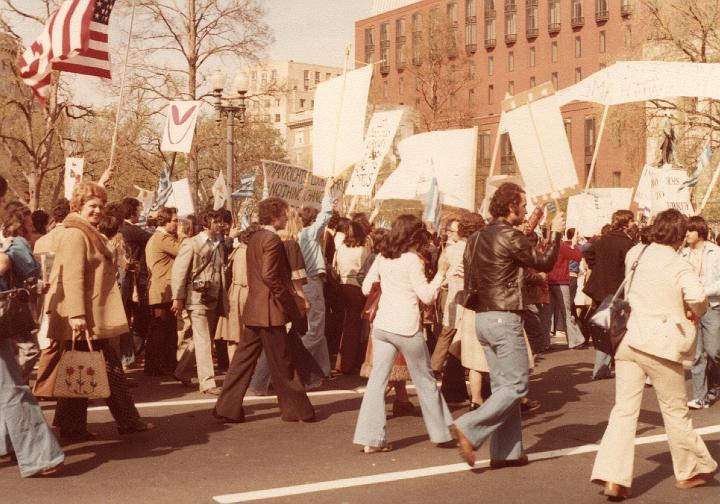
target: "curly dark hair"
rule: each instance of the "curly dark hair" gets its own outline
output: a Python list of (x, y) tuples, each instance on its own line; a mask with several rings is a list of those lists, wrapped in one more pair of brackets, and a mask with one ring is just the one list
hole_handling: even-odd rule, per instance
[(634, 214), (629, 210), (622, 209), (616, 211), (612, 214), (611, 223), (612, 230), (623, 230), (627, 229), (634, 220)]
[(523, 196), (521, 195), (526, 193), (521, 187), (516, 184), (508, 182), (501, 185), (496, 191), (491, 199), (489, 211), (493, 218), (507, 217), (510, 213), (510, 205), (519, 205)]
[(363, 225), (359, 222), (351, 221), (346, 232), (345, 238), (343, 242), (345, 246), (350, 247), (360, 247), (364, 245), (366, 240), (367, 234)]
[(394, 221), (388, 236), (383, 245), (380, 252), (383, 257), (390, 259), (396, 259), (414, 247), (418, 249), (428, 242), (429, 238), (429, 234), (426, 230), (420, 218), (414, 215), (406, 214), (400, 216)]
[(370, 236), (370, 240), (372, 244), (372, 251), (375, 255), (381, 253), (382, 248), (385, 241), (389, 235), (389, 230), (382, 228), (376, 228), (372, 230)]
[(708, 240), (709, 229), (706, 221), (703, 217), (698, 215), (690, 217), (688, 221), (688, 231), (696, 231), (700, 239), (704, 240)]
[(688, 218), (676, 209), (668, 209), (658, 214), (653, 221), (651, 236), (651, 242), (660, 244), (674, 246), (684, 240), (688, 225)]
[(8, 237), (12, 237), (19, 236), (26, 237), (26, 226), (27, 218), (31, 216), (32, 212), (29, 207), (28, 207), (23, 204), (16, 205), (8, 204), (5, 208), (5, 214), (3, 222), (4, 226), (3, 230), (3, 234)]
[(261, 225), (271, 225), (274, 220), (286, 213), (289, 207), (286, 201), (281, 198), (275, 197), (271, 197), (264, 199), (258, 203), (258, 220)]
[(162, 207), (158, 210), (155, 222), (156, 226), (164, 226), (171, 222), (173, 217), (178, 213), (177, 208), (173, 207)]
[(483, 228), (485, 224), (483, 217), (479, 214), (469, 212), (464, 214), (459, 221), (458, 234), (460, 238), (467, 238)]

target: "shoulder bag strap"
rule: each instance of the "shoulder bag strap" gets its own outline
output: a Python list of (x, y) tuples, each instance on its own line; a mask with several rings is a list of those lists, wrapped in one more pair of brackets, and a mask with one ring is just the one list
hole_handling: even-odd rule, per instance
[(649, 246), (649, 244), (644, 246), (637, 258), (633, 263), (631, 267), (630, 276), (625, 278), (621, 284), (618, 288), (613, 297), (613, 301), (616, 299), (625, 287), (627, 285), (626, 291), (629, 291), (635, 272), (639, 264), (640, 259)]
[(209, 258), (205, 260), (204, 264), (192, 275), (191, 279), (191, 283), (206, 269), (211, 262), (213, 262), (214, 256), (217, 249), (221, 242), (217, 242), (214, 247), (210, 251)]

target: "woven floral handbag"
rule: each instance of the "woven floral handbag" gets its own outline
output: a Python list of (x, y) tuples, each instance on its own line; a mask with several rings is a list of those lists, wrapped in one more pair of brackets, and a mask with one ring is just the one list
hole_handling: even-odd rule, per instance
[(53, 396), (57, 398), (81, 398), (90, 399), (109, 398), (110, 390), (105, 361), (102, 351), (94, 351), (87, 330), (84, 335), (88, 343), (89, 351), (75, 350), (75, 343), (81, 337), (79, 333), (73, 333), (71, 350), (63, 352), (59, 361)]

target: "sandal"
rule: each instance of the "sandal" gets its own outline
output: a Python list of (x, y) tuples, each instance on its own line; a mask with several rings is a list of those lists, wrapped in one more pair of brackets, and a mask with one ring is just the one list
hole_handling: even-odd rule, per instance
[(389, 452), (393, 450), (393, 448), (391, 444), (387, 444), (377, 447), (370, 446), (368, 445), (364, 446), (363, 451), (366, 454), (380, 453)]
[(33, 477), (46, 477), (54, 474), (60, 471), (64, 466), (64, 462), (61, 462), (55, 466), (45, 469), (33, 475)]

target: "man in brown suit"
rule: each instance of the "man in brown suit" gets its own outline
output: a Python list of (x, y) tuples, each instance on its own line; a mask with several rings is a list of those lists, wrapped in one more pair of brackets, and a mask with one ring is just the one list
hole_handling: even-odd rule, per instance
[(277, 394), (282, 420), (311, 422), (315, 420), (314, 410), (307, 396), (301, 379), (291, 359), (285, 326), (288, 322), (298, 320), (301, 316), (294, 299), (290, 268), (283, 244), (276, 232), (286, 227), (288, 204), (280, 198), (267, 198), (258, 204), (259, 223), (264, 227), (252, 236), (247, 245), (248, 297), (242, 316), (245, 327), (225, 380), (222, 392), (213, 411), (214, 416), (223, 422), (238, 423), (244, 421), (243, 401), (258, 359), (263, 348), (267, 357), (273, 384)]
[(177, 237), (178, 219), (176, 208), (164, 207), (158, 211), (156, 231), (149, 240), (145, 249), (146, 262), (148, 271), (148, 303), (150, 310), (150, 321), (148, 331), (144, 369), (145, 374), (153, 376), (160, 376), (174, 371), (177, 365), (176, 353), (177, 347), (176, 318), (171, 310), (172, 301), (171, 282), (171, 276), (172, 266), (179, 249), (179, 241)]

